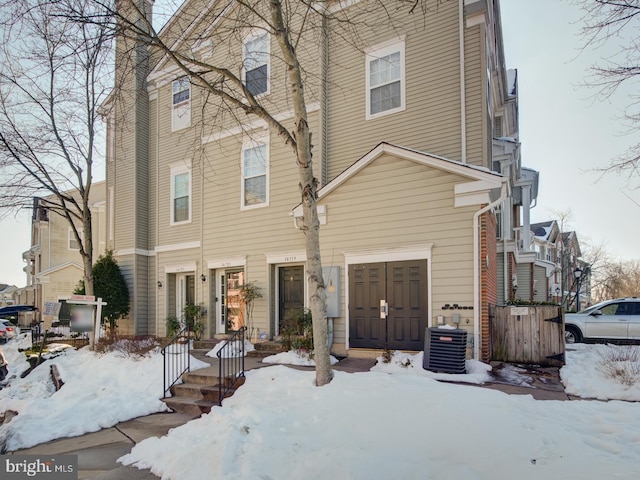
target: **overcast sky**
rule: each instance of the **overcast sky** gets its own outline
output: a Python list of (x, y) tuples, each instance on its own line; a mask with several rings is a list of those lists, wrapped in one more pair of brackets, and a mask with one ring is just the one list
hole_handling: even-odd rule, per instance
[(532, 211), (532, 222), (554, 219), (553, 211), (571, 210), (572, 214), (567, 230), (575, 230), (582, 244), (606, 244), (606, 250), (623, 260), (640, 258), (640, 224), (637, 220), (640, 214), (640, 192), (629, 188), (626, 176), (608, 175), (603, 177), (593, 169), (607, 166), (614, 157), (623, 153), (631, 144), (640, 143), (639, 133), (625, 134), (627, 127), (620, 119), (629, 101), (624, 92), (607, 101), (593, 100), (594, 91), (579, 86), (587, 77), (589, 67), (618, 50), (618, 44), (611, 44), (605, 49), (580, 51), (584, 42), (579, 36), (581, 25), (581, 11), (564, 0), (539, 0), (533, 1), (501, 0), (501, 7), (507, 68), (517, 68), (519, 82), (520, 133), (523, 164), (540, 172), (540, 186), (537, 206)]
[[(586, 77), (588, 67), (615, 50), (616, 44), (608, 50), (590, 50), (579, 52), (583, 42), (578, 36), (581, 12), (565, 0), (501, 0), (501, 7), (507, 68), (517, 68), (519, 81), (520, 131), (523, 164), (540, 172), (540, 186), (537, 204), (532, 211), (532, 222), (554, 219), (554, 211), (572, 211), (572, 216), (565, 229), (576, 231), (582, 244), (604, 244), (607, 251), (621, 259), (639, 259), (640, 217), (640, 191), (629, 188), (625, 177), (608, 175), (603, 178), (593, 169), (604, 166), (634, 143), (640, 143), (640, 134), (625, 134), (625, 125), (619, 120), (629, 99), (622, 94), (607, 101), (592, 100), (593, 91), (578, 87)], [(29, 214), (23, 213), (19, 222), (12, 218), (0, 221), (0, 282), (24, 286), (25, 280), (21, 255), (30, 245)]]

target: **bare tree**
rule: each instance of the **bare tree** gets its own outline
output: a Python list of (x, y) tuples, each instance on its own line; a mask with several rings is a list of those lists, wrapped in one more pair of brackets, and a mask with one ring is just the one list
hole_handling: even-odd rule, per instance
[(40, 0), (26, 2), (9, 0), (0, 4), (3, 31), (0, 64), (0, 208), (4, 214), (33, 207), (33, 197), (43, 197), (41, 205), (67, 220), (78, 245), (83, 264), (86, 294), (93, 294), (92, 268), (93, 253), (90, 197), (96, 153), (99, 148), (100, 129), (98, 109), (112, 85), (109, 60), (110, 46), (109, 29), (99, 24), (71, 22), (60, 14), (72, 4), (87, 17), (96, 15), (96, 6), (87, 1), (62, 0), (55, 2)]
[(600, 301), (615, 298), (631, 296), (636, 296), (640, 290), (640, 261), (635, 260), (629, 261), (612, 261), (605, 263), (597, 273), (597, 277), (596, 284), (593, 289), (595, 300)]
[(555, 209), (549, 209), (553, 219), (557, 222), (560, 235), (558, 245), (560, 255), (562, 295), (560, 304), (566, 309), (569, 308), (573, 299), (571, 292), (575, 290), (576, 284), (576, 280), (571, 270), (571, 265), (569, 260), (571, 256), (570, 245), (566, 245), (565, 242), (570, 231), (570, 224), (573, 218), (573, 214), (572, 209), (568, 208), (563, 210)]
[[(623, 86), (635, 84), (640, 77), (640, 51), (638, 47), (640, 40), (640, 0), (573, 0), (573, 4), (579, 6), (583, 13), (581, 21), (585, 24), (582, 28), (582, 36), (584, 40), (584, 49), (595, 48), (614, 45), (617, 50), (613, 55), (609, 55), (591, 67), (590, 74), (585, 83), (589, 87), (596, 88), (600, 98), (608, 99)], [(640, 172), (640, 143), (632, 146), (625, 152), (610, 162), (608, 166), (598, 169), (604, 173), (628, 174), (629, 181), (637, 183)], [(640, 129), (640, 98), (633, 90), (628, 96), (629, 102), (625, 116), (625, 120), (631, 131)]]
[(582, 259), (585, 265), (588, 266), (588, 274), (586, 280), (587, 293), (591, 304), (601, 300), (599, 294), (602, 290), (601, 286), (604, 278), (604, 273), (612, 262), (612, 255), (606, 248), (604, 243), (595, 244), (591, 243), (587, 240), (583, 239), (582, 254)]

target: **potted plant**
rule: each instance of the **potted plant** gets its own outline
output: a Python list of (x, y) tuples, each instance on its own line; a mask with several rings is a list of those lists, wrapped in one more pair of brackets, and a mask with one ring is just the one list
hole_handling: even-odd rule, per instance
[(254, 329), (253, 324), (253, 314), (254, 302), (257, 298), (262, 298), (261, 288), (257, 286), (255, 282), (247, 282), (239, 287), (239, 293), (240, 301), (244, 308), (240, 308), (240, 314), (245, 316), (246, 322), (241, 322), (246, 325), (249, 333), (249, 338), (253, 340), (254, 334), (257, 338), (257, 329)]
[(198, 305), (187, 303), (183, 309), (184, 317), (184, 325), (189, 327), (189, 328), (193, 334), (195, 340), (201, 340), (204, 330), (205, 325), (204, 322), (204, 318), (206, 315), (206, 308), (202, 305)]

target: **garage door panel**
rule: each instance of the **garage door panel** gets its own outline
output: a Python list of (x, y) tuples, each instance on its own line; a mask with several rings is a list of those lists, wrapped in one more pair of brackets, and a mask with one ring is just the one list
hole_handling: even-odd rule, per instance
[[(410, 261), (349, 265), (349, 273), (350, 297), (349, 301), (350, 317), (350, 345), (357, 348), (384, 348), (412, 350), (419, 350), (423, 348), (424, 333), (427, 323), (427, 260), (422, 260)], [(379, 319), (379, 307), (381, 299), (387, 301), (389, 308), (388, 319)], [(362, 318), (366, 319), (362, 326)]]

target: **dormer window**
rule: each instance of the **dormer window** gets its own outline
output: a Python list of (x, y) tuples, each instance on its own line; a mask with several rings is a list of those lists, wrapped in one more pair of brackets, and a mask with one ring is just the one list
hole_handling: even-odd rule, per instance
[(172, 130), (176, 131), (190, 126), (190, 91), (191, 93), (189, 77), (184, 76), (172, 82)]
[(250, 35), (245, 39), (243, 47), (243, 57), (244, 79), (245, 86), (251, 94), (255, 96), (267, 93), (269, 92), (269, 37), (268, 32), (256, 35)]

